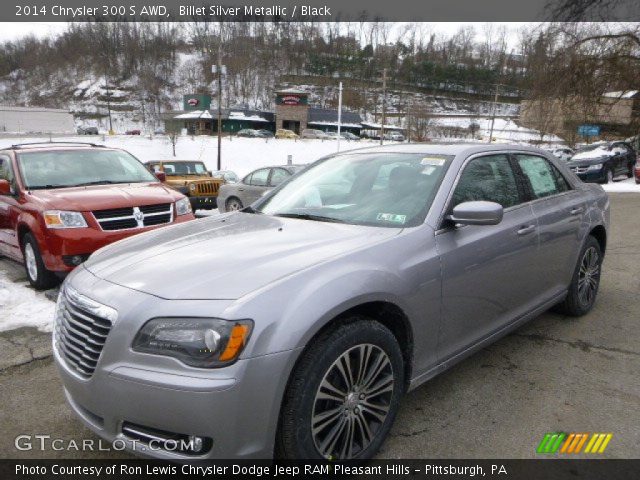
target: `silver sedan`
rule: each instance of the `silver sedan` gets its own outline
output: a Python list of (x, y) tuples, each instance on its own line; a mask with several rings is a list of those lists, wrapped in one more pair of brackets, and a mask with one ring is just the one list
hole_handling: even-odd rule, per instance
[(220, 212), (224, 212), (240, 210), (256, 201), (260, 198), (267, 192), (271, 190), (303, 168), (303, 166), (293, 165), (287, 165), (283, 166), (277, 166), (260, 168), (246, 175), (240, 182), (221, 186), (218, 195), (218, 208)]
[(574, 317), (588, 314), (596, 300), (609, 227), (609, 200), (600, 186), (582, 183), (561, 161), (541, 150), (515, 145), (398, 145), (353, 151), (321, 159), (246, 209), (135, 236), (99, 250), (67, 278), (60, 295), (55, 320), (54, 355), (71, 408), (82, 421), (102, 438), (123, 440), (143, 454), (168, 459), (270, 457), (309, 459), (365, 459), (374, 456), (389, 432), (404, 394), (552, 307)]

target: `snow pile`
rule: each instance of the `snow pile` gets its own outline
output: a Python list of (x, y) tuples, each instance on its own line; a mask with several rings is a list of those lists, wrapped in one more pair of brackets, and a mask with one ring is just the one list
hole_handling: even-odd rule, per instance
[(640, 184), (636, 184), (634, 179), (630, 178), (623, 181), (606, 184), (602, 185), (604, 190), (609, 193), (640, 193)]
[(27, 282), (13, 283), (2, 269), (2, 264), (0, 264), (0, 332), (23, 327), (35, 327), (44, 332), (52, 332), (55, 304), (46, 298), (44, 293), (38, 292), (29, 287)]

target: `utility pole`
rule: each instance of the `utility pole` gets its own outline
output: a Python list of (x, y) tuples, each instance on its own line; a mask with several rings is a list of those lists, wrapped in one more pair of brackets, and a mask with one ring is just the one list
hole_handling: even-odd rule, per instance
[(498, 73), (498, 82), (495, 86), (495, 93), (492, 111), (492, 115), (490, 127), (489, 143), (492, 143), (493, 133), (495, 120), (497, 109), (497, 105), (500, 85), (499, 80), (502, 75), (504, 70), (506, 66), (507, 58), (506, 54), (505, 54)]
[(337, 135), (338, 133), (337, 140), (337, 149), (338, 153), (340, 151), (341, 129), (341, 124), (342, 102), (342, 96), (343, 86), (342, 82), (339, 82), (339, 86), (338, 109), (338, 120)]
[(222, 124), (222, 66), (221, 62), (222, 42), (222, 36), (218, 47), (217, 62), (218, 84), (218, 96), (217, 131), (217, 169), (220, 170), (222, 169), (221, 164), (221, 146)]
[(492, 143), (492, 140), (495, 120), (496, 114), (498, 97), (499, 93), (499, 84), (496, 84), (495, 89), (495, 93), (492, 111), (492, 116), (490, 126), (490, 133), (488, 143)]
[(106, 64), (104, 69), (105, 75), (105, 85), (107, 104), (108, 111), (109, 127), (109, 135), (113, 135), (114, 133), (112, 125), (112, 120), (110, 104), (110, 93), (108, 83), (107, 71), (107, 67)]
[(386, 117), (386, 90), (387, 72), (387, 68), (383, 68), (383, 87), (382, 110), (381, 117), (380, 140), (380, 145), (383, 145), (384, 133), (384, 128)]

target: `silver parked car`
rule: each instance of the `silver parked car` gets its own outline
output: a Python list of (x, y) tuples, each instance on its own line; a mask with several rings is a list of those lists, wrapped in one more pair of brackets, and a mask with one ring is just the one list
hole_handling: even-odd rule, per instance
[(247, 209), (138, 235), (101, 249), (67, 278), (58, 301), (53, 341), (55, 358), (70, 406), (83, 422), (101, 437), (162, 447), (140, 453), (168, 459), (267, 457), (344, 459), (372, 457), (381, 445), (394, 421), (402, 395), (553, 306), (575, 317), (589, 312), (595, 303), (607, 240), (609, 201), (601, 186), (583, 183), (560, 161), (540, 150), (520, 146), (466, 145), (399, 145), (354, 151), (321, 159)]
[(256, 201), (266, 193), (286, 180), (304, 167), (297, 165), (287, 165), (283, 166), (277, 166), (260, 168), (246, 175), (240, 182), (222, 185), (219, 190), (217, 202), (219, 211), (224, 212), (240, 210)]

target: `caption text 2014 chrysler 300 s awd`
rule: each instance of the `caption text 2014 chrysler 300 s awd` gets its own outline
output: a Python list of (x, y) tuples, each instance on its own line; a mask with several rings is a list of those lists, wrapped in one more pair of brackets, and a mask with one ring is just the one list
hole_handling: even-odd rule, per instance
[(609, 200), (600, 186), (581, 183), (563, 163), (532, 147), (468, 145), (402, 145), (361, 150), (320, 159), (244, 210), (146, 233), (101, 249), (68, 277), (60, 296), (55, 320), (54, 353), (69, 404), (87, 426), (104, 438), (138, 442), (182, 439), (184, 447), (143, 452), (172, 459), (266, 457), (346, 459), (372, 457), (391, 428), (402, 395), (472, 353), (553, 306), (577, 317), (591, 310), (597, 293), (609, 219)]

